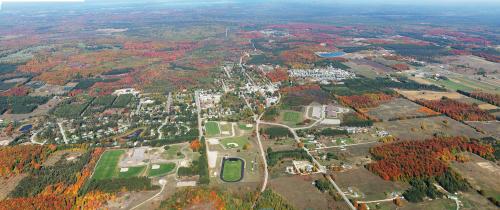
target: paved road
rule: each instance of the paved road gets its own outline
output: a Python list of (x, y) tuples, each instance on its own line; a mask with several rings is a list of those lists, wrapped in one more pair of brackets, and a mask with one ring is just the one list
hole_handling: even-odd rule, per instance
[(332, 146), (317, 148), (314, 150), (319, 150), (333, 148), (339, 148), (344, 147), (355, 146), (360, 145), (371, 144), (379, 142), (377, 141), (371, 141), (369, 142), (360, 143), (352, 144), (340, 145), (336, 146)]
[[(356, 209), (349, 200), (345, 194), (340, 188), (328, 174), (326, 174), (326, 167), (322, 166), (310, 153), (310, 152), (307, 148), (303, 147), (301, 148), (310, 156), (314, 163), (318, 166), (320, 171), (324, 174), (340, 195), (349, 207), (350, 209), (355, 210), (357, 210)], [(284, 127), (289, 129), (297, 143), (300, 143), (300, 139), (296, 133), (295, 129), (292, 128), (286, 125), (281, 124), (277, 123), (263, 122), (259, 122), (258, 124), (262, 123), (263, 124), (278, 126)]]
[(162, 139), (163, 132), (162, 134), (161, 129), (161, 128), (165, 126), (167, 124), (169, 116), (168, 116), (170, 112), (170, 109), (172, 100), (172, 96), (171, 92), (169, 92), (167, 100), (166, 110), (167, 114), (167, 116), (164, 121), (159, 127), (157, 130), (157, 131), (159, 134), (159, 135), (158, 139)]
[(260, 126), (261, 121), (260, 121), (263, 115), (262, 113), (261, 115), (257, 117), (256, 115), (254, 116), (256, 119), (256, 132), (257, 142), (259, 146), (261, 156), (263, 160), (264, 168), (264, 180), (261, 188), (261, 192), (265, 191), (266, 187), (267, 187), (268, 177), (268, 170), (266, 156), (260, 137), (259, 124)]
[(69, 142), (67, 138), (61, 122), (59, 122), (57, 123), (60, 131), (63, 137), (63, 139), (65, 143), (66, 144), (70, 143)]
[(195, 91), (195, 102), (197, 107), (198, 123), (199, 134), (199, 138), (200, 140), (203, 136), (202, 120), (201, 117), (201, 103), (199, 99), (199, 91)]

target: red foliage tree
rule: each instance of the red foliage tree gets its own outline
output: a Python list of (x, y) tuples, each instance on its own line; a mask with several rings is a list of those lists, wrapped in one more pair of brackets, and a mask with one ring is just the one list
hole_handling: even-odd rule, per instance
[(488, 121), (495, 120), (495, 116), (492, 115), (487, 112), (480, 109), (476, 106), (460, 102), (450, 99), (445, 98), (440, 100), (418, 100), (417, 102), (424, 106), (425, 106), (436, 111), (444, 114), (456, 120), (461, 121)]
[(368, 164), (367, 168), (381, 177), (386, 180), (403, 180), (416, 177), (417, 178), (430, 177), (442, 175), (448, 168), (446, 161), (455, 158), (451, 151), (466, 151), (474, 153), (483, 157), (491, 157), (494, 150), (490, 145), (483, 145), (477, 142), (461, 137), (449, 137), (447, 138), (435, 138), (422, 141), (398, 141), (398, 142), (374, 147), (370, 149), (371, 154), (379, 161)]

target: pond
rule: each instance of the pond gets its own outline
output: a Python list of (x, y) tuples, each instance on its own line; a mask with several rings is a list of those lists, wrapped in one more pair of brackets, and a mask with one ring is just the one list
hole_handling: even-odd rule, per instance
[(320, 56), (318, 57), (327, 58), (331, 58), (340, 57), (346, 54), (347, 53), (340, 51), (336, 51), (338, 52), (316, 52), (316, 55)]
[(143, 129), (140, 129), (135, 131), (129, 135), (123, 138), (127, 139), (130, 139), (138, 137), (143, 131)]
[(31, 130), (33, 126), (30, 124), (22, 126), (19, 130), (20, 132), (25, 133), (29, 132)]

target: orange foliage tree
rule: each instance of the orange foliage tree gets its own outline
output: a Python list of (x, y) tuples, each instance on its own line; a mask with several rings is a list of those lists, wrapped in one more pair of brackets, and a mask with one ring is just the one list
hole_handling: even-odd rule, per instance
[(490, 145), (483, 145), (474, 140), (470, 140), (463, 137), (449, 137), (445, 138), (434, 138), (423, 141), (398, 141), (398, 142), (374, 147), (370, 149), (371, 154), (379, 161), (368, 164), (367, 168), (380, 176), (385, 180), (404, 180), (412, 178), (421, 178), (437, 176), (441, 175), (448, 170), (447, 162), (457, 157), (450, 151), (466, 151), (474, 153), (483, 157), (491, 157), (494, 150)]
[(54, 147), (45, 146), (37, 145), (15, 145), (17, 146), (1, 147), (0, 150), (0, 176), (4, 177), (25, 172), (30, 170), (30, 169), (38, 167), (45, 161), (49, 154), (55, 151)]
[(492, 115), (476, 106), (456, 101), (456, 100), (446, 98), (439, 100), (418, 100), (417, 102), (424, 106), (425, 106), (434, 110), (442, 113), (456, 120), (461, 121), (488, 121), (495, 120), (495, 116)]
[(337, 96), (337, 97), (342, 103), (346, 105), (357, 109), (364, 108), (371, 108), (376, 107), (380, 105), (380, 103), (388, 101), (392, 99), (393, 97), (394, 96), (382, 93), (371, 93), (369, 94), (358, 95), (346, 96)]

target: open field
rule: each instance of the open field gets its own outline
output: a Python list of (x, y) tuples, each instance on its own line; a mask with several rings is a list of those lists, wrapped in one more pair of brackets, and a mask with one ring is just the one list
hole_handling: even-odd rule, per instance
[(23, 178), (27, 177), (28, 174), (20, 174), (6, 178), (1, 178), (0, 181), (0, 200), (7, 198), (7, 197), (11, 191), (15, 189), (18, 184)]
[(375, 123), (375, 127), (379, 129), (388, 131), (392, 135), (399, 138), (404, 139), (420, 139), (429, 138), (436, 134), (445, 134), (453, 136), (465, 136), (469, 137), (478, 138), (482, 137), (483, 135), (477, 132), (472, 128), (448, 117), (444, 116), (434, 116), (436, 117), (419, 118), (386, 122)]
[[(180, 145), (170, 145), (168, 149), (163, 152), (162, 157), (168, 160), (176, 159), (180, 159), (184, 158), (184, 155), (181, 153), (180, 153), (182, 148), (184, 146), (179, 144)], [(181, 154), (179, 156), (178, 153), (179, 153)]]
[(417, 91), (401, 90), (397, 90), (397, 92), (401, 94), (407, 98), (411, 100), (416, 100), (420, 99), (429, 100), (438, 100), (442, 98), (442, 97), (446, 97), (452, 99), (460, 99), (466, 97), (456, 92), (447, 92), (427, 91)]
[(209, 136), (215, 136), (220, 134), (220, 131), (219, 126), (217, 122), (206, 122), (205, 125), (206, 135)]
[(316, 188), (312, 183), (318, 179), (325, 179), (320, 175), (313, 175), (309, 176), (283, 176), (276, 178), (271, 179), (268, 187), (275, 191), (275, 192), (279, 194), (291, 204), (298, 209), (348, 209), (346, 204), (342, 201), (335, 201), (332, 196), (327, 193), (323, 193)]
[(244, 166), (244, 162), (240, 159), (233, 158), (229, 158), (224, 160), (223, 164), (222, 177), (223, 180), (229, 182), (234, 182), (238, 181), (243, 178), (242, 177), (242, 171)]
[(478, 156), (472, 154), (468, 154), (471, 160), (463, 163), (453, 162), (451, 166), (454, 169), (465, 178), (467, 179), (474, 189), (479, 190), (483, 190), (485, 195), (488, 197), (493, 197), (500, 201), (500, 180), (497, 178), (500, 177), (500, 167), (497, 165)]
[(440, 114), (415, 103), (403, 98), (397, 98), (381, 104), (377, 107), (368, 109), (367, 114), (381, 120), (385, 121), (390, 119), (399, 118), (411, 117), (422, 116), (426, 116), (430, 114)]
[(68, 160), (73, 159), (83, 154), (84, 153), (83, 149), (82, 151), (66, 150), (58, 150), (50, 155), (47, 159), (42, 165), (45, 166), (53, 166), (65, 156), (67, 161)]
[(489, 134), (498, 139), (500, 139), (500, 122), (498, 121), (486, 121), (482, 122), (478, 121), (479, 122), (466, 122), (470, 125), (476, 128)]
[(291, 139), (276, 140), (272, 140), (266, 139), (268, 140), (263, 140), (262, 142), (264, 149), (267, 149), (268, 147), (272, 148), (273, 151), (292, 150), (297, 148), (297, 144), (295, 140)]
[(243, 136), (239, 137), (233, 137), (227, 138), (220, 140), (221, 145), (226, 149), (232, 149), (234, 148), (238, 149), (242, 149), (245, 144), (248, 144), (248, 141), (246, 136)]
[(251, 127), (248, 126), (250, 124), (243, 123), (238, 123), (238, 128), (242, 130), (249, 131), (249, 130), (253, 130), (253, 124), (251, 124), (250, 123)]
[(350, 67), (349, 71), (351, 71), (358, 75), (360, 75), (364, 76), (368, 78), (372, 78), (373, 79), (380, 76), (380, 75), (376, 70), (376, 69), (370, 66), (366, 65), (359, 65), (353, 62), (347, 62), (346, 65)]
[(356, 199), (365, 201), (385, 199), (391, 197), (391, 192), (402, 192), (409, 188), (409, 185), (405, 183), (388, 181), (384, 180), (377, 175), (369, 171), (363, 167), (355, 168), (344, 172), (335, 172), (335, 179), (337, 183), (345, 192), (349, 188), (353, 190), (347, 195), (352, 198), (355, 193), (360, 197)]
[(427, 200), (423, 202), (418, 203), (414, 203), (404, 202), (404, 204), (402, 207), (398, 207), (392, 202), (374, 203), (368, 204), (369, 209), (386, 210), (422, 210), (456, 210), (456, 205), (454, 200), (448, 199), (445, 198), (443, 199)]
[(126, 152), (123, 150), (107, 150), (101, 157), (95, 169), (94, 173), (92, 177), (94, 179), (109, 179), (115, 176), (117, 172), (117, 167), (120, 157)]
[(176, 165), (175, 163), (167, 163), (163, 164), (158, 164), (160, 167), (157, 169), (153, 169), (152, 166), (150, 167), (148, 172), (148, 176), (151, 177), (159, 176), (167, 174), (171, 172), (175, 169)]

